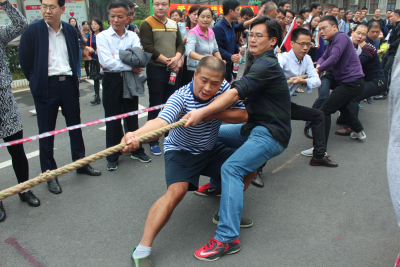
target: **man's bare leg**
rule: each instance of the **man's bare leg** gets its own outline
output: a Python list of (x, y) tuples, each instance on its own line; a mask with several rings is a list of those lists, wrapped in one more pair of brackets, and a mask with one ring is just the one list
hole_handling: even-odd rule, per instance
[(157, 235), (169, 220), (175, 208), (181, 201), (184, 197), (188, 189), (189, 184), (185, 182), (179, 182), (169, 186), (165, 194), (155, 202), (149, 211), (144, 230), (144, 233), (140, 244), (147, 247), (151, 247), (154, 240)]

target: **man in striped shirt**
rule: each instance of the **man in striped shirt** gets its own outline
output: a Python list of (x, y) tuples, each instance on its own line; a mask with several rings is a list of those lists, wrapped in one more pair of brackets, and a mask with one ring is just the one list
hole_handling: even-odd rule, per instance
[[(220, 172), (222, 165), (237, 149), (229, 148), (217, 142), (218, 132), (222, 121), (233, 123), (239, 123), (246, 122), (248, 118), (247, 112), (242, 102), (238, 100), (225, 110), (207, 117), (195, 127), (186, 128), (182, 127), (171, 130), (164, 143), (165, 159), (165, 169), (167, 188), (165, 195), (158, 199), (150, 209), (141, 242), (133, 251), (132, 258), (136, 266), (149, 266), (151, 246), (155, 237), (168, 221), (174, 209), (180, 202), (188, 191), (197, 190), (200, 175), (209, 176), (212, 180), (214, 185), (220, 186)], [(189, 112), (205, 107), (211, 103), (219, 96), (230, 89), (229, 84), (224, 80), (225, 72), (225, 65), (223, 61), (215, 57), (208, 56), (202, 59), (197, 66), (194, 76), (194, 81), (181, 88), (169, 98), (164, 109), (157, 118), (149, 121), (141, 128), (134, 132), (127, 133), (121, 142), (127, 142), (128, 146), (124, 148), (123, 152), (139, 149), (139, 143), (135, 137), (165, 126), (178, 121)], [(254, 174), (246, 175), (245, 184), (249, 185)]]

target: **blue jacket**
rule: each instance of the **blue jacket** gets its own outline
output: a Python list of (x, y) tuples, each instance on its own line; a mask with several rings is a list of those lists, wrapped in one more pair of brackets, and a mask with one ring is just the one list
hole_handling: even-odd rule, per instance
[[(30, 24), (28, 28), (22, 35), (20, 40), (19, 55), (20, 65), (25, 76), (30, 83), (30, 88), (34, 99), (43, 102), (48, 102), (48, 65), (49, 37), (48, 28), (44, 20), (42, 19)], [(76, 29), (68, 23), (62, 21), (63, 32), (66, 40), (70, 66), (73, 74), (74, 88), (79, 93), (79, 86), (77, 72), (77, 63), (79, 59), (79, 50), (78, 37)]]

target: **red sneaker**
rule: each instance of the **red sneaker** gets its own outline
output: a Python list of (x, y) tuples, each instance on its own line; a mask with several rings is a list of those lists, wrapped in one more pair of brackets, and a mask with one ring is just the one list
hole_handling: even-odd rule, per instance
[(230, 243), (224, 243), (220, 242), (213, 238), (206, 244), (206, 245), (200, 248), (196, 251), (195, 250), (194, 256), (198, 259), (204, 261), (213, 261), (217, 260), (226, 254), (233, 254), (237, 252), (241, 249), (238, 238), (234, 241)]
[(221, 196), (221, 190), (219, 189), (214, 188), (208, 183), (202, 186), (199, 186), (198, 190), (194, 192), (197, 194), (203, 196)]

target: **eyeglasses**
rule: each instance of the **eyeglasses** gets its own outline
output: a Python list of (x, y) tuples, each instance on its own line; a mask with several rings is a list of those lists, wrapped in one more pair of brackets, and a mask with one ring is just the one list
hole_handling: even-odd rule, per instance
[(57, 6), (43, 6), (42, 4), (41, 9), (45, 11), (48, 10), (51, 12), (55, 11), (57, 8)]
[(307, 48), (311, 47), (312, 43), (311, 42), (307, 43), (303, 43), (302, 41), (302, 43), (296, 42), (295, 43), (300, 45), (302, 47), (309, 47)]
[(276, 19), (278, 20), (282, 20), (286, 17), (278, 16), (277, 16)]
[(287, 19), (292, 20), (293, 20), (294, 17), (290, 16), (286, 16)]
[(254, 38), (257, 40), (263, 37), (269, 37), (269, 35), (263, 35), (260, 33), (249, 33), (249, 39)]

